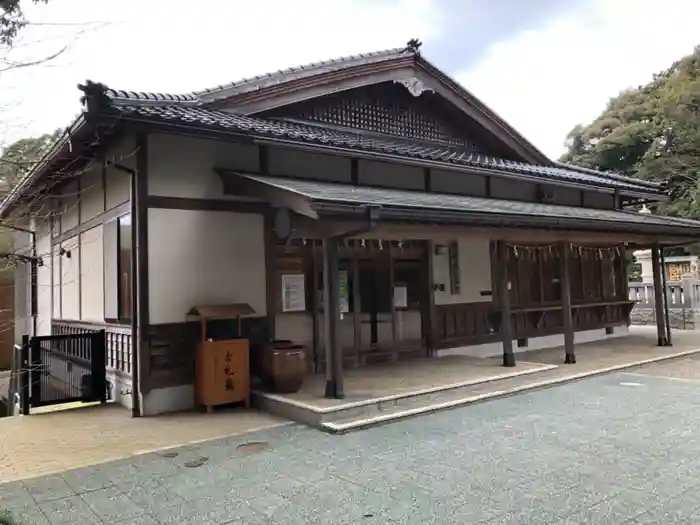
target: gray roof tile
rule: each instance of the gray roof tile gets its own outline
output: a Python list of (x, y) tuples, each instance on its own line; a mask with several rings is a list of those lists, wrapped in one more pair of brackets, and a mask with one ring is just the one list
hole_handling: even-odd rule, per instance
[(560, 181), (645, 193), (663, 194), (660, 184), (559, 164), (555, 166), (541, 166), (506, 160), (479, 154), (453, 147), (441, 147), (360, 134), (349, 131), (339, 131), (321, 126), (239, 115), (222, 111), (181, 105), (165, 104), (149, 105), (117, 104), (113, 107), (120, 115), (171, 123), (182, 123), (222, 129), (259, 136), (270, 136), (352, 149), (362, 150), (459, 165), (536, 176), (553, 182)]
[(689, 219), (641, 214), (630, 211), (619, 211), (485, 198), (436, 193), (362, 186), (356, 186), (334, 183), (246, 174), (237, 175), (287, 191), (306, 196), (314, 202), (322, 202), (355, 205), (370, 204), (386, 207), (486, 214), (502, 216), (543, 217), (554, 219), (579, 219), (619, 224), (657, 226), (682, 229), (688, 229), (688, 235), (700, 235), (700, 221)]

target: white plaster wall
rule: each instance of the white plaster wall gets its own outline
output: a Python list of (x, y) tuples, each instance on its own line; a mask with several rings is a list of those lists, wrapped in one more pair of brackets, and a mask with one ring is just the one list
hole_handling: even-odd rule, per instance
[[(31, 328), (28, 315), (29, 299), (29, 283), (28, 276), (29, 274), (27, 265), (15, 265), (14, 278), (14, 297), (15, 301), (14, 308), (15, 325), (14, 327), (16, 344), (21, 343), (22, 336), (30, 333)], [(24, 232), (14, 231), (12, 235), (13, 241), (15, 247), (26, 246), (30, 242), (30, 236)]]
[(37, 329), (37, 335), (50, 335), (51, 331), (52, 305), (52, 291), (51, 240), (50, 221), (47, 220), (37, 223), (36, 230), (37, 254), (42, 258), (42, 265), (37, 268), (37, 292), (38, 306)]
[(266, 316), (266, 288), (263, 215), (187, 210), (150, 209), (148, 234), (150, 319), (152, 324), (179, 322), (185, 321), (187, 310), (198, 304), (248, 302), (256, 312), (256, 316)]
[(79, 222), (80, 209), (79, 204), (80, 191), (78, 181), (76, 180), (66, 185), (66, 186), (61, 193), (60, 205), (61, 215), (60, 213), (61, 232), (64, 233), (78, 226)]
[(130, 174), (116, 168), (109, 163), (117, 163), (131, 169), (135, 169), (135, 164), (136, 148), (133, 136), (127, 136), (115, 145), (106, 157), (107, 164), (105, 182), (105, 194), (106, 208), (110, 209), (129, 200), (130, 196)]
[(105, 211), (105, 202), (104, 189), (101, 168), (99, 164), (95, 163), (83, 176), (81, 181), (80, 210), (80, 221), (85, 222), (99, 215)]
[(422, 190), (425, 185), (424, 172), (423, 168), (410, 166), (401, 166), (400, 164), (363, 160), (358, 160), (358, 173), (359, 183), (363, 184), (396, 188)]
[(194, 405), (194, 385), (183, 385), (179, 386), (152, 390), (142, 398), (142, 415), (149, 416), (192, 409)]
[(149, 136), (148, 143), (149, 150), (148, 160), (149, 194), (164, 196), (189, 198), (230, 199), (234, 197), (223, 195), (223, 185), (219, 176), (213, 171), (214, 167), (237, 169), (244, 171), (258, 171), (258, 151), (255, 145), (241, 144), (163, 134), (154, 134)]
[(311, 179), (322, 179), (328, 181), (351, 182), (351, 163), (349, 159), (343, 156), (322, 154), (283, 148), (269, 148), (269, 164), (268, 168), (271, 175), (288, 176)]
[(96, 322), (104, 322), (104, 276), (103, 245), (103, 227), (100, 225), (82, 233), (80, 237), (80, 282), (81, 314), (82, 320)]
[(461, 291), (459, 295), (452, 295), (450, 289), (449, 260), (447, 249), (441, 254), (433, 254), (433, 276), (435, 284), (445, 284), (445, 291), (435, 291), (434, 296), (436, 305), (482, 302), (492, 302), (492, 296), (482, 296), (481, 291), (492, 291), (491, 270), (490, 243), (489, 239), (462, 238), (457, 240), (458, 242)]
[(61, 247), (72, 254), (70, 258), (65, 255), (60, 256), (61, 298), (61, 318), (71, 320), (80, 320), (80, 314), (79, 260), (80, 256), (79, 241), (79, 236), (75, 236), (61, 243)]

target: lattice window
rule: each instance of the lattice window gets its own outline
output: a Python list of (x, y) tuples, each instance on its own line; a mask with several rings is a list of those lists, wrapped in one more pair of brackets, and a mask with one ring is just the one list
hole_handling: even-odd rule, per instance
[(445, 111), (431, 100), (435, 95), (425, 93), (418, 97), (414, 97), (401, 85), (387, 83), (357, 89), (347, 92), (327, 96), (271, 111), (266, 116), (284, 117), (329, 124), (336, 126), (373, 132), (427, 142), (446, 144), (485, 153), (476, 141), (467, 136)]

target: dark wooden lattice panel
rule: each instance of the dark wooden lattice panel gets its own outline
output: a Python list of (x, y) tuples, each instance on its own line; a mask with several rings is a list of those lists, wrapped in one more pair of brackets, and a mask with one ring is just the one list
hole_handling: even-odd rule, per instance
[(287, 118), (327, 124), (339, 127), (361, 130), (426, 142), (456, 146), (481, 153), (488, 153), (481, 145), (477, 137), (454, 117), (436, 100), (437, 96), (428, 91), (415, 98), (403, 85), (396, 83), (383, 83), (325, 96), (269, 111), (260, 116)]

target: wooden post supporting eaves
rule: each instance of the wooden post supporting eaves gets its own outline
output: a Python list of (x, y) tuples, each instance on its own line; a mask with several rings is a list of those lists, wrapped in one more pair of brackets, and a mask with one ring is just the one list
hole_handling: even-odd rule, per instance
[(570, 243), (564, 242), (559, 245), (560, 253), (559, 261), (560, 263), (560, 285), (564, 331), (565, 353), (565, 364), (576, 364), (574, 337), (575, 338), (573, 322), (571, 293), (570, 260)]
[(654, 293), (654, 308), (657, 331), (657, 342), (658, 346), (668, 346), (668, 341), (666, 330), (664, 316), (663, 286), (660, 259), (660, 249), (658, 245), (652, 246), (652, 266)]
[(340, 399), (344, 398), (342, 351), (340, 347), (338, 335), (338, 324), (340, 316), (339, 299), (338, 264), (338, 242), (334, 239), (324, 239), (323, 244), (324, 274), (324, 314), (326, 358), (326, 377), (325, 398)]
[(500, 313), (501, 320), (500, 325), (500, 330), (503, 348), (503, 366), (508, 367), (516, 366), (515, 356), (513, 350), (513, 334), (511, 316), (511, 311), (508, 270), (508, 261), (509, 253), (507, 244), (503, 241), (497, 241), (498, 292)]

